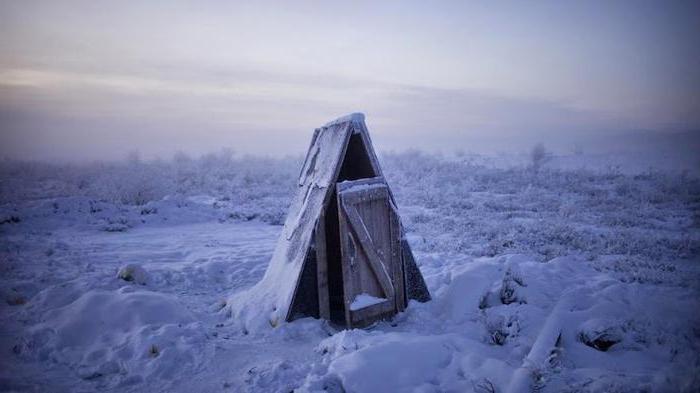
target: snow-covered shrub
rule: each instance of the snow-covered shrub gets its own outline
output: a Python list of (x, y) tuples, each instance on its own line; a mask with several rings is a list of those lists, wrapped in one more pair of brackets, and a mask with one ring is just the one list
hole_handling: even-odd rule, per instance
[(518, 293), (518, 287), (525, 286), (522, 277), (518, 273), (513, 271), (512, 268), (508, 268), (503, 278), (499, 295), (502, 304), (506, 305), (517, 302), (522, 303), (526, 302)]
[(520, 330), (520, 326), (517, 318), (513, 315), (507, 316), (497, 314), (487, 316), (485, 324), (487, 335), (487, 342), (491, 344), (500, 346), (505, 344), (509, 337), (513, 337), (517, 335)]
[(171, 193), (173, 188), (166, 174), (167, 167), (161, 165), (157, 162), (145, 163), (139, 160), (132, 160), (125, 163), (107, 165), (102, 173), (93, 180), (91, 184), (85, 187), (88, 195), (101, 199), (128, 205), (144, 205), (150, 201), (158, 200)]
[(481, 378), (481, 379), (474, 381), (472, 381), (472, 385), (474, 392), (479, 393), (495, 393), (496, 389), (491, 381), (485, 378)]
[(532, 167), (535, 171), (539, 171), (545, 163), (551, 159), (550, 155), (547, 151), (542, 143), (538, 143), (532, 148), (531, 153), (531, 163)]
[(23, 294), (19, 292), (14, 288), (6, 289), (2, 288), (4, 289), (0, 289), (0, 296), (4, 299), (5, 303), (11, 306), (17, 306), (25, 304), (27, 302), (27, 298)]
[(148, 274), (144, 268), (137, 264), (127, 264), (119, 269), (117, 273), (117, 278), (121, 279), (128, 282), (133, 282), (142, 285), (146, 285), (148, 281)]
[[(697, 197), (700, 193), (700, 181), (692, 176), (650, 171), (628, 175), (614, 169), (599, 171), (541, 168), (537, 177), (525, 166), (504, 168), (481, 166), (469, 161), (458, 162), (418, 153), (384, 154), (381, 158), (385, 175), (391, 185), (408, 231), (419, 233), (425, 241), (415, 246), (423, 251), (446, 250), (478, 256), (492, 256), (504, 253), (532, 253), (541, 256), (542, 261), (573, 253), (587, 256), (602, 255), (635, 255), (645, 259), (672, 256), (684, 258), (700, 253), (700, 242), (690, 229), (698, 220)], [(679, 225), (688, 228), (688, 236), (677, 230)], [(412, 206), (431, 207), (427, 209), (413, 209)]]
[[(106, 204), (121, 206), (142, 216), (152, 215), (158, 211), (157, 203), (167, 197), (185, 197), (207, 195), (226, 203), (224, 208), (233, 217), (248, 217), (279, 226), (283, 223), (293, 192), (301, 157), (289, 157), (278, 159), (234, 155), (232, 151), (225, 149), (218, 153), (192, 158), (182, 153), (175, 154), (171, 160), (143, 160), (133, 153), (124, 162), (97, 162), (86, 164), (54, 164), (5, 160), (0, 162), (0, 203), (16, 203), (41, 198), (63, 198), (67, 196), (84, 196), (93, 201), (88, 213), (98, 215)], [(110, 221), (104, 228), (108, 230), (124, 230), (135, 221), (131, 218), (128, 224), (114, 222), (115, 218), (102, 214), (104, 221)]]
[(15, 214), (8, 213), (4, 213), (0, 212), (0, 225), (7, 224), (13, 224), (21, 222), (19, 215)]
[(579, 335), (579, 339), (586, 345), (600, 351), (606, 351), (616, 344), (622, 341), (624, 337), (624, 332), (623, 328), (613, 322), (596, 319), (586, 322), (581, 328)]
[[(424, 241), (416, 245), (419, 251), (443, 250), (475, 256), (493, 256), (505, 253), (532, 253), (540, 256), (542, 261), (573, 253), (589, 256), (600, 255), (626, 255), (649, 259), (665, 257), (686, 258), (700, 253), (698, 196), (700, 192), (700, 181), (691, 175), (648, 171), (627, 175), (614, 168), (603, 170), (557, 170), (551, 165), (540, 168), (537, 176), (533, 176), (529, 165), (504, 167), (480, 165), (470, 158), (457, 161), (413, 151), (380, 156), (383, 170), (393, 191), (407, 230), (420, 235)], [(166, 219), (168, 214), (153, 214), (167, 196), (187, 203), (186, 197), (208, 195), (216, 201), (209, 206), (220, 221), (235, 220), (258, 220), (272, 224), (283, 224), (292, 195), (302, 157), (275, 159), (234, 155), (231, 151), (224, 151), (195, 158), (179, 153), (169, 160), (148, 161), (134, 158), (123, 162), (70, 165), (7, 161), (0, 162), (0, 202), (15, 203), (41, 198), (62, 198), (68, 195), (87, 196), (93, 203), (89, 213), (124, 230), (145, 220)], [(128, 210), (107, 214), (107, 204), (115, 204)], [(53, 214), (61, 214), (63, 207), (59, 206)]]

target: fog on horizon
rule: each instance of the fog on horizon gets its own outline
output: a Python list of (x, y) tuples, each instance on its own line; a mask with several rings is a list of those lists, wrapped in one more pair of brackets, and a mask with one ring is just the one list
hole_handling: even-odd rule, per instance
[(649, 146), (699, 146), (700, 110), (700, 3), (680, 1), (496, 2), (298, 2), (265, 1), (252, 3), (215, 1), (190, 2), (0, 1), (0, 157), (27, 159), (87, 160), (124, 158), (129, 151), (138, 151), (145, 157), (169, 157), (178, 150), (194, 155), (229, 147), (240, 154), (293, 155), (304, 153), (314, 128), (349, 112), (363, 112), (378, 150), (474, 151), (479, 152), (522, 151), (541, 141), (554, 149), (623, 149), (642, 142)]

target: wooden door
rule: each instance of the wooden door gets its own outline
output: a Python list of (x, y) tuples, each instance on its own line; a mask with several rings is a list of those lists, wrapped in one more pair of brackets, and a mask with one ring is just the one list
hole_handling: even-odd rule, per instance
[(346, 325), (350, 327), (363, 327), (404, 309), (404, 275), (400, 252), (400, 229), (397, 215), (392, 207), (387, 185), (381, 177), (338, 183), (337, 190), (341, 253)]

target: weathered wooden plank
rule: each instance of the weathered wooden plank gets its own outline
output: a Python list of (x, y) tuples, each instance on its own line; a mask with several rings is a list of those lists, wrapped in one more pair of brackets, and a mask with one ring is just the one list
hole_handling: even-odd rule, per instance
[[(334, 194), (329, 189), (335, 187), (336, 183), (333, 183), (329, 188), (322, 203), (321, 210), (321, 215), (324, 229), (323, 232), (323, 250), (325, 257), (323, 258), (325, 270), (325, 278), (326, 290), (322, 292), (325, 294), (325, 299), (322, 298), (321, 292), (319, 289), (319, 313), (323, 312), (327, 312), (327, 319), (331, 320), (330, 311), (330, 305), (327, 270), (328, 266), (327, 251), (325, 247), (327, 243), (325, 235), (325, 213), (329, 206)], [(337, 179), (340, 172), (343, 161), (347, 151), (348, 143), (352, 133), (352, 132), (346, 134), (343, 140), (343, 145), (340, 152), (340, 159), (338, 164), (334, 169), (332, 178)], [(349, 314), (346, 305), (345, 318), (348, 324), (347, 327), (351, 327), (350, 324)], [(343, 280), (344, 292), (346, 294), (348, 289), (345, 282), (347, 280)], [(340, 230), (342, 235), (343, 226), (341, 221)], [(345, 267), (343, 267), (343, 277), (345, 277)], [(342, 252), (342, 243), (341, 245), (341, 254)], [(337, 191), (336, 194), (336, 200), (337, 198)]]
[(339, 232), (342, 260), (341, 267), (342, 267), (344, 302), (344, 308), (346, 327), (348, 328), (352, 328), (352, 322), (350, 310), (350, 306), (354, 298), (355, 292), (352, 277), (350, 249), (353, 245), (348, 243), (352, 241), (349, 237), (350, 235), (348, 232), (349, 226), (344, 209), (341, 208), (342, 204), (341, 196), (338, 192), (338, 202)]
[(395, 294), (390, 275), (387, 271), (386, 266), (381, 257), (377, 253), (374, 243), (367, 229), (361, 219), (356, 207), (352, 205), (343, 204), (343, 208), (346, 213), (346, 217), (352, 228), (366, 256), (370, 266), (374, 272), (387, 298), (393, 301)]
[[(319, 213), (316, 207), (321, 200), (320, 212), (326, 210), (333, 192), (330, 188), (334, 187), (342, 164), (352, 132), (347, 132), (352, 125), (348, 123), (331, 129), (324, 127), (316, 132), (306, 158), (299, 181), (305, 182), (299, 188), (290, 208), (282, 236), (286, 237), (286, 246), (277, 248), (272, 260), (275, 264), (270, 264), (267, 271), (287, 271), (284, 264), (293, 266), (294, 277), (284, 277), (291, 282), (283, 284), (275, 283), (283, 288), (275, 298), (279, 301), (274, 305), (281, 307), (287, 321), (291, 321), (293, 317), (291, 305), (299, 294), (298, 288), (303, 267), (308, 255), (312, 236), (307, 234), (312, 231), (316, 223), (311, 216)], [(314, 167), (324, 169), (310, 177), (302, 175), (311, 168), (310, 161), (316, 153), (314, 149), (318, 149), (319, 156)], [(269, 285), (257, 287), (262, 291), (276, 286)], [(287, 295), (291, 296), (291, 302), (287, 303)], [(312, 187), (318, 190), (311, 193)], [(289, 217), (298, 217), (293, 220)], [(272, 277), (270, 274), (263, 277)], [(274, 279), (280, 279), (276, 275)]]
[(317, 223), (315, 231), (316, 248), (318, 297), (319, 307), (319, 314), (320, 318), (330, 320), (330, 304), (328, 282), (328, 264), (326, 246), (325, 210), (323, 211)]
[(308, 149), (307, 150), (307, 154), (304, 161), (303, 165), (301, 167), (300, 172), (298, 178), (298, 185), (303, 186), (306, 180), (306, 176), (310, 168), (309, 162), (311, 157), (316, 158), (318, 153), (318, 149), (312, 154), (310, 153), (315, 146), (316, 141), (321, 130), (320, 128), (315, 129)]
[[(352, 281), (346, 285), (345, 299), (348, 310), (355, 296), (362, 292), (374, 295), (383, 294), (389, 304), (388, 309), (380, 309), (376, 307), (350, 312), (348, 316), (348, 326), (359, 327), (404, 310), (407, 302), (407, 293), (406, 275), (403, 257), (402, 231), (400, 219), (394, 205), (393, 199), (383, 177), (378, 177), (341, 182), (337, 185), (339, 212), (343, 220), (340, 226), (349, 226), (343, 229), (349, 236), (342, 239), (343, 263), (351, 265), (349, 271), (344, 273), (344, 280)], [(361, 248), (363, 253), (359, 254), (357, 248)], [(351, 249), (354, 255), (349, 255)]]
[(405, 309), (406, 305), (405, 293), (403, 261), (401, 257), (400, 232), (400, 225), (398, 216), (394, 210), (389, 206), (390, 201), (386, 200), (387, 206), (387, 211), (390, 221), (390, 231), (391, 259), (392, 263), (391, 264), (393, 276), (393, 281), (396, 294), (395, 299), (397, 311), (401, 312)]
[[(350, 227), (350, 238), (349, 243), (353, 245), (354, 256), (354, 260), (351, 260), (352, 266), (353, 276), (351, 277), (354, 281), (355, 294), (364, 293), (379, 297), (386, 297), (385, 292), (371, 266), (367, 256), (362, 250), (359, 241)], [(367, 213), (363, 218), (367, 219), (367, 215), (371, 218), (371, 210), (364, 210), (363, 213)], [(370, 204), (364, 204), (362, 208), (371, 209)], [(363, 220), (366, 225), (369, 223)]]
[(355, 205), (360, 203), (373, 201), (375, 200), (386, 199), (388, 196), (387, 188), (383, 185), (380, 187), (376, 187), (368, 189), (348, 190), (343, 192), (343, 200), (347, 203)]
[(376, 177), (366, 178), (354, 180), (349, 180), (341, 182), (337, 184), (337, 192), (343, 192), (351, 188), (362, 185), (385, 184), (387, 184), (382, 176), (378, 176)]
[[(382, 208), (384, 199), (380, 199), (372, 200), (355, 205), (359, 216), (371, 237), (375, 250), (380, 257), (383, 264), (388, 272), (390, 269), (386, 264), (388, 260), (386, 259), (387, 252), (385, 249), (388, 245), (388, 228), (387, 223), (381, 219), (381, 215), (385, 214)], [(363, 280), (371, 285), (374, 283), (375, 293), (385, 293), (385, 292), (368, 260), (365, 265)], [(363, 290), (367, 285), (363, 284)], [(367, 257), (363, 252), (363, 257)]]
[(357, 310), (351, 311), (351, 322), (354, 327), (364, 327), (375, 321), (392, 315), (395, 309), (394, 303), (388, 300), (387, 301), (376, 304)]

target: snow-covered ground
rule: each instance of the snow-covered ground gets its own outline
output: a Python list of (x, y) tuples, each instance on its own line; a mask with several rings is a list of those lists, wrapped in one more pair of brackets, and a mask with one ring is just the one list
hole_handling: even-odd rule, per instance
[[(365, 330), (340, 331), (322, 321), (308, 318), (255, 331), (244, 329), (227, 314), (226, 299), (261, 279), (278, 237), (301, 160), (294, 158), (272, 160), (219, 154), (196, 159), (180, 156), (173, 161), (141, 162), (80, 166), (3, 162), (0, 166), (0, 352), (0, 391), (72, 392), (91, 391), (239, 392), (340, 391), (353, 392), (507, 392), (514, 375), (524, 372), (539, 391), (696, 391), (700, 390), (700, 182), (695, 171), (651, 170), (643, 166), (604, 165), (601, 157), (574, 156), (553, 158), (538, 171), (526, 166), (527, 160), (462, 155), (446, 158), (413, 153), (385, 155), (380, 159), (394, 192), (418, 263), (434, 298), (430, 303), (411, 303), (405, 313)], [(558, 346), (547, 349), (544, 360), (528, 354), (544, 332), (562, 328)]]

